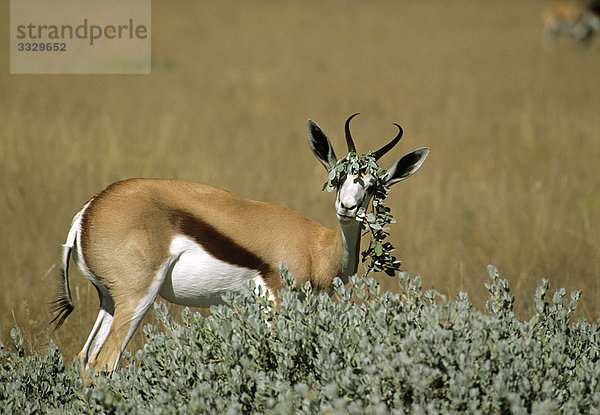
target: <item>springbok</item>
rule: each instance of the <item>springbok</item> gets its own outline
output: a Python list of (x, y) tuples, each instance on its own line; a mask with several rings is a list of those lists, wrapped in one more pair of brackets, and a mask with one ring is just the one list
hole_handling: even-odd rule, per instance
[(582, 45), (588, 45), (592, 38), (596, 33), (600, 33), (600, 6), (594, 2), (586, 4), (571, 2), (556, 2), (549, 5), (544, 9), (542, 14), (543, 26), (543, 36), (546, 47), (551, 48), (555, 45), (556, 39), (559, 35), (563, 35), (571, 37)]
[[(94, 384), (85, 371), (104, 369), (114, 371), (127, 344), (158, 295), (172, 303), (195, 307), (204, 307), (220, 303), (224, 293), (238, 291), (251, 280), (268, 291), (278, 305), (277, 292), (283, 285), (278, 271), (280, 263), (285, 262), (299, 283), (310, 282), (315, 289), (331, 291), (334, 277), (340, 277), (345, 284), (350, 276), (357, 273), (361, 226), (356, 217), (360, 207), (366, 208), (372, 196), (375, 177), (347, 174), (336, 189), (335, 208), (339, 225), (336, 230), (331, 230), (288, 208), (268, 203), (249, 200), (226, 191), (201, 184), (174, 180), (152, 179), (132, 179), (113, 183), (89, 200), (74, 217), (63, 248), (61, 294), (54, 304), (56, 315), (53, 320), (58, 329), (74, 309), (69, 287), (68, 268), (71, 255), (83, 274), (96, 288), (100, 301), (100, 310), (91, 332), (78, 356), (82, 378), (87, 386)], [(401, 157), (380, 179), (383, 185), (389, 186), (407, 178), (420, 168), (429, 152), (429, 148), (420, 148)], [(338, 161), (329, 140), (321, 128), (312, 120), (308, 120), (308, 142), (316, 157), (329, 172)], [(394, 140), (372, 154), (377, 160), (395, 146), (402, 136), (402, 129), (396, 124), (400, 130)], [(356, 152), (348, 124), (355, 114), (345, 122), (345, 134), (349, 153)]]

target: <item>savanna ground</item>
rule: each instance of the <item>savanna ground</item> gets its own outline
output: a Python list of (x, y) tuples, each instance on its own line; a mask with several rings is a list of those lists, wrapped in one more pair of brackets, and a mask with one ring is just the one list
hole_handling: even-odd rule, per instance
[[(406, 134), (398, 147), (380, 161), (387, 168), (403, 153), (423, 145), (432, 148), (428, 160), (415, 176), (394, 188), (388, 202), (396, 219), (391, 238), (405, 271), (422, 276), (425, 288), (434, 288), (451, 297), (464, 290), (479, 308), (485, 298), (486, 264), (495, 264), (510, 282), (520, 316), (528, 317), (537, 280), (545, 276), (555, 288), (583, 289), (579, 313), (593, 321), (600, 315), (600, 38), (586, 50), (563, 40), (552, 53), (542, 49), (540, 14), (544, 1), (411, 0), (407, 1), (309, 1), (305, 2), (155, 1), (152, 5), (152, 76), (53, 76), (9, 75), (8, 29), (0, 32), (0, 235), (0, 339), (7, 344), (11, 327), (20, 326), (30, 350), (41, 350), (52, 336), (69, 361), (81, 348), (97, 314), (97, 293), (73, 266), (71, 280), (76, 311), (56, 334), (45, 329), (50, 319), (48, 303), (55, 293), (60, 253), (72, 216), (89, 197), (113, 181), (131, 177), (182, 178), (221, 187), (250, 198), (284, 204), (332, 228), (335, 224), (332, 195), (320, 191), (326, 174), (309, 150), (306, 139), (306, 120), (313, 117), (331, 137), (339, 155), (344, 151), (343, 122), (353, 112), (362, 112), (352, 125), (359, 152), (377, 148), (395, 135), (394, 121), (403, 125)], [(0, 14), (3, 27), (8, 27), (8, 2), (1, 2)], [(142, 338), (139, 332), (131, 348), (139, 348)]]

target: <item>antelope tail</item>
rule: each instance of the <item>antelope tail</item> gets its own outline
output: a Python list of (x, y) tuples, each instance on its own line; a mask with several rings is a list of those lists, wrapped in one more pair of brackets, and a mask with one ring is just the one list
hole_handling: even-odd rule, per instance
[(66, 242), (63, 246), (63, 250), (61, 272), (61, 277), (58, 296), (50, 304), (51, 310), (55, 315), (49, 325), (55, 325), (54, 330), (59, 329), (74, 309), (74, 304), (72, 300), (69, 283), (69, 263), (72, 251), (75, 247), (77, 237), (79, 233), (81, 222), (81, 218), (87, 206), (87, 204), (74, 217)]

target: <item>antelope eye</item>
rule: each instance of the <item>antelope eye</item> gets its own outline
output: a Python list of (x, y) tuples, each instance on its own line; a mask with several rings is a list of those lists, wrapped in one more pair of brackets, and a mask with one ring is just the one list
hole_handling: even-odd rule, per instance
[(375, 188), (374, 183), (370, 182), (366, 182), (364, 187), (365, 191), (370, 193), (374, 191)]

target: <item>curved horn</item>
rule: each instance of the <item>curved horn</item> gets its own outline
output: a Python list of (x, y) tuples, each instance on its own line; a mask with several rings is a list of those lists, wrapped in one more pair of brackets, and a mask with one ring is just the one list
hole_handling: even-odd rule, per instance
[(403, 134), (403, 130), (401, 126), (396, 123), (393, 124), (397, 126), (399, 130), (399, 131), (397, 135), (392, 141), (375, 152), (373, 154), (376, 160), (380, 158), (385, 154), (398, 143), (401, 138)]
[(356, 113), (349, 117), (345, 123), (345, 133), (347, 144), (349, 154), (351, 152), (352, 152), (356, 153), (356, 149), (353, 141), (351, 135), (349, 126), (350, 120), (359, 114), (360, 113)]

